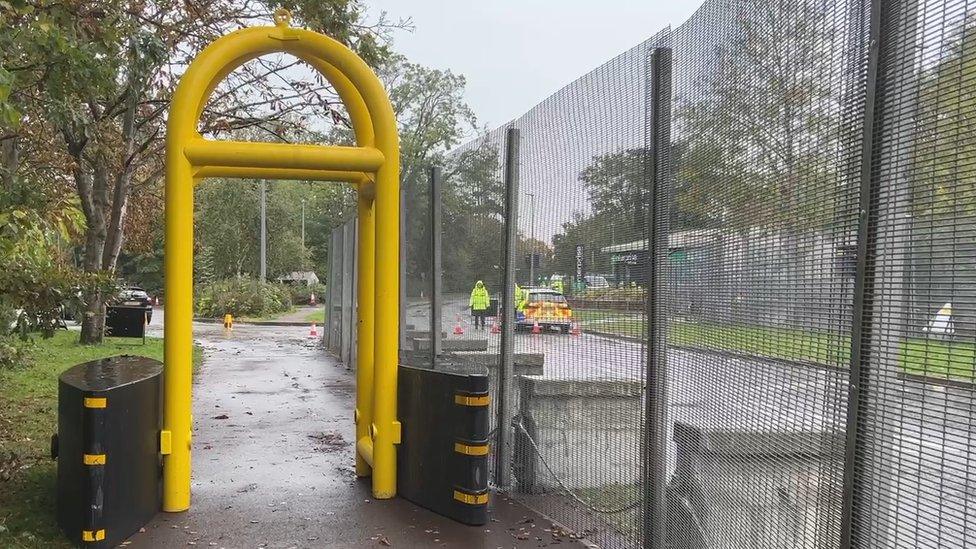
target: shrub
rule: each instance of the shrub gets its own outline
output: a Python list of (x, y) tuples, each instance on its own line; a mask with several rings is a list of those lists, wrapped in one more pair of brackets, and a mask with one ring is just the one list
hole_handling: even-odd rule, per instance
[(249, 279), (230, 279), (198, 286), (195, 291), (194, 311), (197, 315), (205, 317), (220, 317), (227, 313), (237, 316), (249, 316), (254, 317), (270, 315), (287, 311), (292, 308), (291, 294), (286, 286)]
[(32, 340), (23, 340), (13, 335), (0, 335), (0, 370), (28, 366), (32, 363), (31, 351), (33, 344)]
[(324, 284), (318, 283), (312, 285), (298, 284), (287, 285), (293, 303), (299, 305), (307, 305), (309, 302), (310, 294), (315, 294), (317, 302), (321, 303), (325, 296), (326, 288)]

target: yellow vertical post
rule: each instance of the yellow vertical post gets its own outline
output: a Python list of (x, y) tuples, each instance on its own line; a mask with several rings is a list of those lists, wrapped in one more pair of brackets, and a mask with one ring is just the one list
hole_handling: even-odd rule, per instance
[[(358, 294), (357, 371), (357, 396), (355, 413), (356, 431), (356, 441), (370, 440), (370, 429), (373, 419), (374, 347), (374, 325), (375, 229), (372, 194), (362, 184), (358, 194)], [(356, 454), (356, 474), (361, 477), (370, 475), (372, 468), (357, 449)]]
[(400, 424), (397, 420), (397, 378), (399, 334), (399, 161), (395, 121), (387, 101), (386, 112), (375, 114), (373, 119), (381, 124), (376, 133), (377, 148), (386, 154), (385, 161), (376, 173), (375, 208), (376, 242), (375, 332), (373, 446), (373, 493), (375, 498), (390, 498), (396, 494), (396, 446), (400, 441)]
[(179, 135), (180, 129), (174, 118), (180, 118), (179, 113), (171, 113), (166, 150), (164, 273), (165, 277), (165, 321), (163, 390), (164, 394), (163, 435), (171, 440), (170, 453), (163, 455), (163, 510), (171, 512), (187, 510), (190, 504), (191, 431), (192, 333), (193, 189), (192, 167), (181, 149), (187, 135)]

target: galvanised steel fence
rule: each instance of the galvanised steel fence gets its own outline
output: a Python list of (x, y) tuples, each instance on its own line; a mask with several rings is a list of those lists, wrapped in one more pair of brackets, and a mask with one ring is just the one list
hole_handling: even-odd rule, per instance
[[(603, 547), (729, 548), (976, 547), (976, 394), (976, 7), (960, 0), (708, 0), (686, 23), (663, 30), (566, 86), (519, 118), (457, 149), (425, 179), (413, 180), (403, 203), (415, 225), (405, 230), (404, 361), (491, 373), (493, 395), (493, 485), (553, 520), (512, 533), (518, 539), (585, 537)], [(483, 280), (493, 298), (485, 330), (476, 327), (467, 299), (476, 280)], [(343, 286), (333, 279), (333, 302)], [(338, 259), (333, 269), (351, 269)]]

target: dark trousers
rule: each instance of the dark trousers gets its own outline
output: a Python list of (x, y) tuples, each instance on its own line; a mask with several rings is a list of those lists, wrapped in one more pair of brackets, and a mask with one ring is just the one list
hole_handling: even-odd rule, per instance
[(486, 310), (482, 309), (483, 310), (471, 310), (474, 317), (475, 328), (478, 329), (479, 327), (484, 330), (486, 321)]

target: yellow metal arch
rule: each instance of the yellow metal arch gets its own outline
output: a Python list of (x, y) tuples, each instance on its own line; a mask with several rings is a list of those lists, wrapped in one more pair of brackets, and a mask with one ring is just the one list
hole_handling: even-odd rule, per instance
[[(392, 498), (396, 491), (396, 447), (401, 431), (396, 416), (398, 309), (399, 155), (395, 115), (382, 84), (366, 63), (347, 47), (321, 34), (289, 27), (287, 13), (278, 13), (274, 27), (255, 27), (236, 31), (213, 42), (198, 55), (182, 77), (174, 95), (167, 124), (165, 209), (165, 287), (166, 303), (164, 381), (164, 424), (160, 439), (163, 462), (163, 510), (173, 512), (190, 508), (192, 332), (193, 181), (205, 177), (227, 177), (345, 181), (358, 185), (359, 240), (357, 357), (356, 470), (361, 477), (371, 475), (375, 498)], [(333, 85), (348, 110), (358, 146), (354, 147), (279, 144), (205, 140), (197, 131), (198, 119), (213, 90), (231, 71), (251, 59), (276, 52), (289, 53), (309, 63)]]

